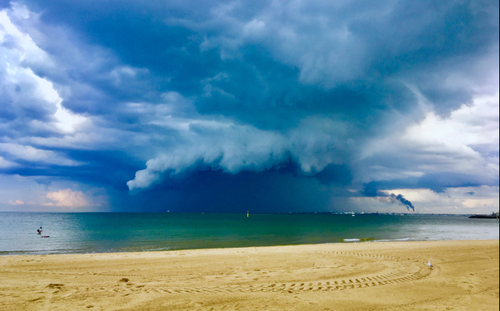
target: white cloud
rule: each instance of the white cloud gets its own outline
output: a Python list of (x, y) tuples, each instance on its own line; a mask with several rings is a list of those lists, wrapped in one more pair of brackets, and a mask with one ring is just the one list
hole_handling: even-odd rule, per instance
[(45, 197), (55, 202), (46, 203), (42, 205), (49, 206), (56, 206), (74, 208), (86, 207), (90, 205), (88, 196), (84, 194), (80, 191), (73, 191), (69, 188), (64, 190), (60, 190), (56, 192), (49, 192)]
[(56, 110), (53, 116), (54, 116), (57, 121), (53, 124), (63, 133), (74, 133), (78, 126), (89, 120), (87, 118), (76, 114), (63, 107), (62, 103), (63, 101), (56, 90), (54, 88), (53, 84), (45, 78), (41, 78), (34, 74), (32, 70), (28, 68), (26, 73), (31, 76), (34, 81), (36, 81), (37, 89), (37, 97), (42, 99), (49, 103), (51, 103), (55, 106)]
[[(104, 147), (124, 148), (125, 142), (132, 142), (145, 134), (127, 131), (109, 124), (108, 120), (94, 115), (77, 113), (65, 106), (65, 99), (86, 98), (102, 98), (102, 94), (92, 83), (94, 79), (117, 86), (137, 79), (137, 74), (147, 74), (148, 70), (121, 64), (108, 51), (98, 47), (86, 45), (75, 39), (75, 35), (67, 28), (59, 26), (50, 26), (43, 23), (39, 15), (30, 11), (27, 7), (16, 2), (12, 2), (11, 7), (0, 10), (0, 98), (4, 98), (6, 109), (11, 115), (6, 122), (0, 122), (0, 131), (7, 133), (0, 142), (5, 142), (36, 147), (84, 149), (98, 149)], [(0, 167), (9, 165), (0, 160)], [(64, 165), (75, 165), (67, 161), (63, 161)]]
[(403, 137), (403, 140), (422, 143), (434, 143), (449, 147), (457, 147), (478, 144), (493, 144), (499, 140), (499, 97), (497, 92), (496, 96), (480, 97), (475, 99), (471, 106), (463, 105), (446, 118), (440, 117), (431, 111), (421, 123), (408, 127)]
[[(2, 60), (4, 66), (0, 66), (0, 76), (2, 80), (3, 87), (0, 92), (5, 94), (14, 95), (11, 88), (22, 86), (23, 90), (22, 98), (13, 104), (26, 108), (33, 104), (44, 105), (46, 109), (53, 112), (54, 121), (47, 124), (48, 128), (52, 127), (53, 131), (65, 133), (70, 133), (74, 132), (76, 128), (88, 119), (76, 114), (63, 107), (63, 101), (54, 87), (53, 83), (45, 77), (41, 77), (34, 73), (33, 68), (48, 67), (52, 68), (55, 66), (51, 57), (34, 42), (30, 35), (19, 30), (12, 22), (8, 14), (8, 11), (15, 16), (18, 10), (25, 12), (29, 12), (23, 7), (16, 5), (12, 11), (4, 10), (0, 12), (0, 50), (3, 55)], [(31, 14), (23, 15), (20, 17), (29, 18)]]
[[(66, 209), (73, 209), (78, 207), (78, 211), (104, 211), (108, 210), (109, 204), (109, 199), (105, 189), (93, 187), (89, 188), (85, 185), (77, 182), (43, 176), (32, 176), (4, 175), (0, 174), (0, 211), (7, 211), (12, 210), (12, 205), (9, 205), (9, 201), (17, 202), (11, 198), (16, 198), (25, 203), (22, 205), (18, 205), (18, 210), (29, 211), (60, 211)], [(82, 191), (74, 191), (70, 189), (86, 189)]]
[[(0, 202), (4, 202), (8, 205), (8, 202), (13, 198), (17, 198), (26, 203), (26, 205), (22, 208), (26, 208), (30, 201), (34, 202), (38, 202), (41, 196), (45, 196), (46, 192), (46, 186), (40, 183), (35, 182), (41, 180), (44, 178), (36, 177), (25, 177), (17, 175), (8, 175), (0, 174)], [(0, 210), (9, 210), (9, 206), (4, 206), (0, 203)]]
[[(29, 35), (19, 30), (12, 22), (8, 13), (10, 13), (24, 19), (29, 18), (31, 14), (23, 7), (14, 4), (14, 11), (4, 10), (0, 11), (0, 25), (2, 26), (0, 29), (0, 42), (4, 43), (15, 43), (15, 48), (9, 49), (2, 48), (4, 60), (13, 64), (20, 64), (21, 62), (36, 63), (46, 66), (51, 66), (53, 63), (50, 57), (46, 52), (39, 48)], [(21, 11), (28, 14), (21, 16)], [(9, 69), (14, 70), (11, 66)]]
[(0, 155), (0, 169), (10, 168), (13, 167), (17, 166), (17, 164), (6, 160), (2, 157)]
[(15, 205), (13, 206), (20, 205), (24, 205), (25, 203), (23, 201), (19, 200), (14, 200), (16, 201), (11, 200), (10, 199), (8, 204), (11, 205)]
[(17, 159), (33, 162), (42, 163), (65, 166), (75, 166), (82, 165), (82, 163), (68, 159), (64, 157), (53, 151), (47, 150), (38, 149), (31, 146), (28, 146), (10, 143), (0, 143), (0, 152), (4, 152)]
[(474, 176), (485, 182), (491, 182), (498, 179), (499, 168), (498, 164), (499, 118), (498, 88), (495, 96), (477, 96), (471, 105), (463, 105), (446, 117), (440, 117), (431, 110), (421, 122), (409, 125), (403, 132), (395, 132), (383, 138), (373, 140), (365, 146), (357, 161), (361, 164), (369, 165), (364, 174), (365, 181), (376, 180), (387, 180), (442, 172), (459, 173)]
[[(382, 191), (388, 194), (393, 193), (400, 194), (415, 206), (415, 212), (420, 213), (468, 214), (488, 214), (499, 211), (499, 187), (495, 186), (481, 186), (479, 187), (464, 187), (448, 188), (441, 192), (437, 193), (428, 189), (394, 189)], [(386, 200), (370, 197), (352, 197), (350, 202), (356, 210), (387, 212), (395, 212), (399, 213), (403, 212), (407, 212), (405, 207), (398, 204), (390, 203)]]
[(494, 211), (498, 211), (499, 205), (499, 187), (480, 186), (482, 187), (468, 187), (446, 188), (443, 192), (437, 193), (427, 189), (396, 189), (384, 192), (392, 192), (401, 194), (415, 205), (417, 211), (429, 213), (477, 213), (488, 214)]

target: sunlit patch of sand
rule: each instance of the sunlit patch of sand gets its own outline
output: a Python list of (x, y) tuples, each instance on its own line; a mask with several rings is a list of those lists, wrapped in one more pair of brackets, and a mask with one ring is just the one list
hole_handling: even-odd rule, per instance
[[(357, 310), (361, 309), (380, 310), (419, 310), (498, 310), (499, 276), (499, 241), (457, 241), (341, 244), (156, 252), (107, 254), (31, 256), (0, 256), (0, 310), (70, 310), (74, 309), (119, 310)], [(433, 269), (427, 266), (428, 259), (434, 264)]]

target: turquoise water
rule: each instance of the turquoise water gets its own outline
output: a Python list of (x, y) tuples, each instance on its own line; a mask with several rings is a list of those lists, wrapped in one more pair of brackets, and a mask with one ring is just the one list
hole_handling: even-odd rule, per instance
[[(160, 214), (122, 213), (0, 213), (0, 255), (70, 253), (86, 253), (169, 250), (282, 245), (326, 243), (340, 243), (366, 241), (441, 240), (464, 240), (499, 239), (499, 224), (497, 220), (479, 219), (471, 219), (461, 216), (414, 215), (410, 216), (380, 215), (360, 215), (304, 214), (270, 214), (252, 215), (248, 218), (243, 214), (191, 214), (169, 213)], [(41, 225), (44, 229), (42, 234), (51, 238), (42, 238), (35, 232)]]

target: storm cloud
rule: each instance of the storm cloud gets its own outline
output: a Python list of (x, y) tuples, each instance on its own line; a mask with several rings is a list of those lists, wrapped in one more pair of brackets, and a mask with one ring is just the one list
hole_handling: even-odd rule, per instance
[[(282, 197), (285, 184), (302, 185), (309, 190), (300, 202), (313, 201), (305, 210), (341, 210), (365, 184), (376, 183), (380, 192), (410, 208), (414, 206), (402, 196), (386, 194), (392, 189), (430, 189), (439, 193), (451, 187), (498, 187), (498, 68), (499, 6), (491, 1), (329, 1), (122, 1), (88, 1), (77, 3), (59, 0), (43, 2), (30, 1), (4, 2), (0, 14), (0, 86), (0, 169), (5, 176), (50, 176), (51, 181), (77, 181), (81, 188), (105, 187), (114, 201), (126, 204), (129, 195), (147, 201), (148, 193), (175, 202), (178, 211), (196, 190), (182, 181), (212, 177), (223, 198), (228, 179), (243, 189), (267, 176), (281, 185), (266, 183), (270, 193), (261, 196), (271, 203)], [(221, 210), (229, 211), (239, 200), (216, 199)], [(270, 211), (286, 210), (285, 205), (260, 202)], [(311, 200), (314, 195), (332, 194), (326, 200)], [(160, 199), (150, 199), (157, 211)]]

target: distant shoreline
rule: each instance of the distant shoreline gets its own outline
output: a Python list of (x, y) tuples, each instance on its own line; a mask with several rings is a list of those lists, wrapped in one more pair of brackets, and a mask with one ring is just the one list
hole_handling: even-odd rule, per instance
[(473, 215), (468, 218), (479, 219), (498, 219), (498, 216), (496, 215)]

